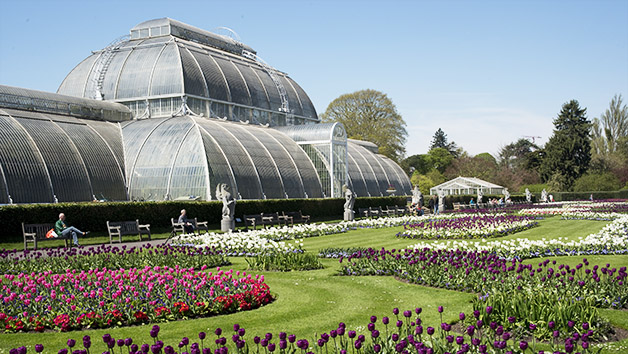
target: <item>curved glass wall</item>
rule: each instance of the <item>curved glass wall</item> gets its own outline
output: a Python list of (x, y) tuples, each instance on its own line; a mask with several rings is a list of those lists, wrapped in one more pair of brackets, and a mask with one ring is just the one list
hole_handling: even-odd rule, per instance
[(227, 183), (239, 199), (302, 198), (323, 197), (322, 187), (312, 164), (305, 153), (290, 139), (280, 132), (267, 128), (185, 115), (179, 117), (140, 120), (122, 124), (125, 146), (130, 199), (139, 200), (162, 200), (193, 196), (206, 200), (215, 199), (215, 187), (221, 183)]
[(383, 155), (373, 153), (373, 152), (357, 143), (350, 141), (348, 143), (348, 165), (349, 178), (352, 189), (358, 196), (386, 196), (390, 194), (385, 191), (391, 188), (395, 190), (394, 195), (411, 195), (411, 184), (409, 178), (395, 162)]
[(101, 131), (106, 132), (106, 126), (117, 127), (114, 123), (88, 121), (68, 116), (11, 109), (0, 109), (0, 176), (3, 180), (0, 184), (1, 189), (3, 185), (8, 197), (14, 203), (81, 201), (90, 201), (94, 199), (121, 200), (127, 199), (123, 169), (116, 157), (114, 151), (122, 151), (120, 139), (110, 139), (93, 128), (90, 124), (100, 125)]
[(304, 150), (314, 166), (317, 172), (322, 185), (325, 197), (342, 197), (342, 186), (348, 182), (347, 163), (347, 144), (346, 131), (341, 123), (327, 123), (319, 124), (279, 127), (278, 130), (284, 133), (294, 140)]

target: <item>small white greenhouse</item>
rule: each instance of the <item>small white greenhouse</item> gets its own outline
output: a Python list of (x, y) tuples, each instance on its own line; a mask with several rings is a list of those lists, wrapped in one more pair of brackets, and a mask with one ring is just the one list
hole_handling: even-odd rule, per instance
[(497, 195), (502, 194), (506, 188), (474, 177), (457, 177), (457, 178), (447, 181), (430, 189), (430, 195), (437, 195), (439, 190), (443, 190), (445, 195), (477, 195), (480, 189), (484, 195)]

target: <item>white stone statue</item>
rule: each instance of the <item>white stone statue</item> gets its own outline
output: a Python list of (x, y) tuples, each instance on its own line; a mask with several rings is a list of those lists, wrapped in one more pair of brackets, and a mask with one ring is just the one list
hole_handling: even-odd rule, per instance
[(510, 203), (510, 197), (511, 197), (509, 192), (507, 187), (506, 189), (505, 187), (504, 192), (504, 203), (506, 203), (506, 204)]
[(445, 208), (445, 192), (442, 188), (438, 191), (439, 195), (438, 201), (439, 205), (439, 213), (444, 212)]
[(343, 185), (342, 190), (346, 200), (344, 206), (344, 220), (346, 221), (350, 221), (354, 220), (354, 213), (353, 209), (356, 197), (354, 193), (349, 189), (347, 185)]
[(231, 193), (228, 185), (223, 183), (217, 185), (216, 190), (216, 199), (222, 200), (223, 204), (222, 213), (222, 220), (234, 220), (235, 206), (236, 202)]
[(482, 203), (483, 193), (482, 189), (480, 188), (479, 190), (478, 188), (477, 201), (478, 204)]
[(346, 200), (344, 206), (344, 212), (353, 211), (355, 200), (355, 194), (349, 189), (347, 185), (343, 185), (342, 189)]
[(528, 188), (526, 188), (525, 191), (526, 199), (527, 203), (531, 203), (532, 199), (532, 195)]
[(544, 202), (548, 202), (548, 194), (546, 190), (544, 189), (543, 188), (541, 195), (541, 201)]
[(412, 194), (412, 204), (415, 204), (420, 206), (421, 208), (423, 205), (423, 196), (418, 186), (418, 185), (413, 189)]

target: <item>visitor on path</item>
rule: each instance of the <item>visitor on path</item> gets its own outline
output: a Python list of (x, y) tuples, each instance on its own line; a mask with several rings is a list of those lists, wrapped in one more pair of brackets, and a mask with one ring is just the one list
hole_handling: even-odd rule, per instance
[(189, 234), (193, 233), (195, 228), (193, 224), (188, 220), (186, 210), (182, 208), (181, 213), (181, 214), (178, 219), (178, 223), (184, 224), (183, 225), (184, 231)]
[(74, 246), (79, 246), (78, 239), (79, 234), (83, 236), (87, 235), (90, 232), (83, 232), (76, 228), (72, 226), (68, 227), (65, 221), (66, 218), (64, 213), (59, 213), (59, 220), (55, 224), (55, 233), (60, 237), (68, 238), (71, 234), (72, 236)]
[(430, 211), (430, 213), (434, 214), (436, 213), (435, 208), (434, 210), (436, 204), (435, 201), (436, 196), (434, 195), (432, 196), (431, 196), (428, 202), (428, 207)]

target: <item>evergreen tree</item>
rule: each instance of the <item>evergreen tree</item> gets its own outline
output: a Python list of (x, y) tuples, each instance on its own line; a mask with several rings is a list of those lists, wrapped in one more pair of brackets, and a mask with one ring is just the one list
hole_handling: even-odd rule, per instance
[(430, 146), (430, 150), (437, 148), (442, 148), (446, 150), (456, 159), (459, 155), (458, 148), (454, 142), (448, 143), (447, 136), (440, 127), (435, 133), (432, 141)]
[(573, 185), (574, 181), (585, 173), (589, 166), (591, 159), (591, 136), (590, 138), (591, 124), (586, 115), (586, 108), (581, 108), (577, 100), (573, 100), (564, 104), (557, 118), (553, 122), (555, 127), (553, 135), (543, 149), (545, 153), (541, 162), (540, 171), (541, 178), (546, 182), (552, 182), (561, 190), (569, 190)]

